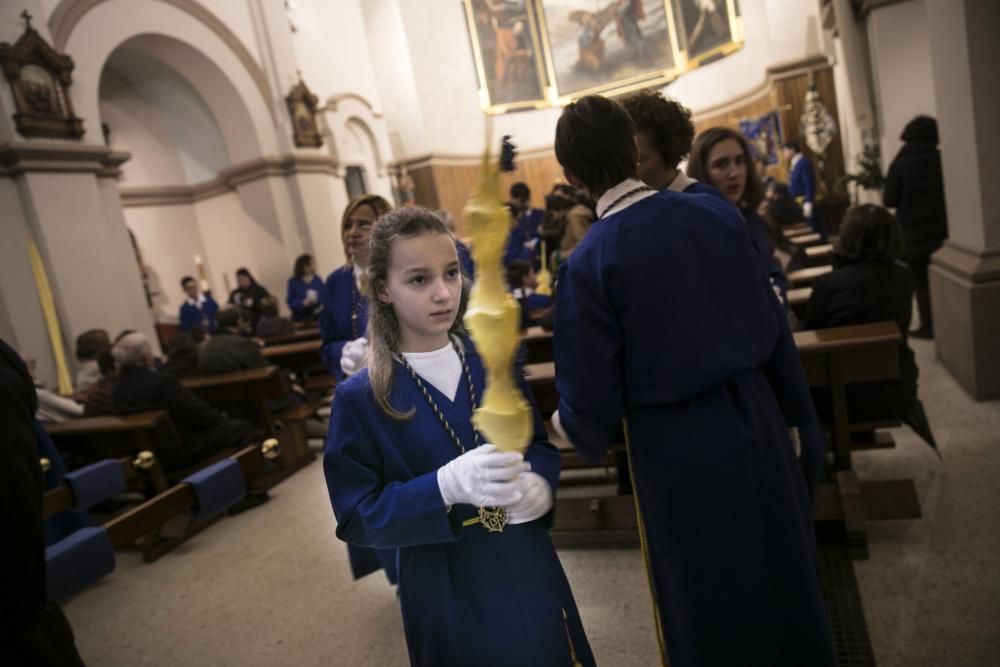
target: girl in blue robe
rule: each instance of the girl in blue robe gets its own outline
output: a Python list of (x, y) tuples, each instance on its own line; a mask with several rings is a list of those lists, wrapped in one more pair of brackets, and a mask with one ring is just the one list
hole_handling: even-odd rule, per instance
[[(373, 233), (369, 283), (374, 309), (369, 329), (372, 355), (368, 366), (337, 386), (323, 463), (340, 539), (359, 546), (398, 549), (399, 591), (405, 633), (411, 664), (428, 666), (593, 665), (594, 661), (566, 578), (547, 531), (552, 521), (551, 507), (560, 467), (559, 453), (548, 441), (537, 408), (533, 409), (534, 435), (522, 458), (531, 468), (508, 484), (520, 490), (532, 474), (548, 499), (527, 515), (522, 508), (531, 494), (526, 486), (506, 509), (510, 520), (501, 532), (490, 532), (477, 520), (477, 507), (458, 501), (447, 507), (442, 474), (464, 457), (477, 454), (482, 438), (472, 429), (472, 412), (484, 388), (485, 370), (470, 340), (460, 334), (465, 297), (453, 240), (441, 221), (424, 209), (404, 208), (380, 218)], [(415, 371), (417, 340), (457, 363), (453, 395), (433, 383), (433, 369)], [(425, 315), (430, 290), (438, 290), (434, 307), (445, 316)]]
[(834, 664), (832, 639), (819, 585), (811, 506), (788, 427), (815, 426), (817, 419), (787, 320), (739, 213), (718, 195), (654, 191), (634, 177), (637, 152), (631, 120), (617, 103), (592, 95), (567, 106), (557, 125), (555, 151), (568, 179), (598, 196), (598, 220), (560, 271), (553, 344), (561, 427), (584, 456), (599, 459), (612, 444), (623, 422), (643, 550), (650, 579), (660, 648), (673, 667), (746, 665), (827, 667)]
[(291, 311), (293, 322), (305, 322), (315, 319), (318, 315), (323, 304), (324, 285), (322, 280), (315, 272), (315, 263), (313, 257), (307, 253), (297, 257), (294, 267), (293, 276), (289, 279), (287, 284), (286, 301)]

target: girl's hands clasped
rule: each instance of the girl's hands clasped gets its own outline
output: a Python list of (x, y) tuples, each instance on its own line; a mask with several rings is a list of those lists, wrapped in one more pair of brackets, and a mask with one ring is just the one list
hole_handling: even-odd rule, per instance
[(437, 478), (440, 492), (446, 506), (450, 507), (456, 504), (466, 504), (478, 507), (509, 506), (521, 500), (525, 488), (515, 481), (520, 474), (530, 471), (530, 465), (524, 461), (521, 452), (500, 452), (491, 444), (484, 444), (461, 455), (438, 469)]

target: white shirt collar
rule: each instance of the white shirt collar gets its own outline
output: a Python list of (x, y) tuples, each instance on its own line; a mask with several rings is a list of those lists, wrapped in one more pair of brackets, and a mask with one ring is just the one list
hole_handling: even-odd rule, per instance
[(204, 294), (200, 294), (198, 300), (191, 299), (189, 296), (187, 299), (187, 304), (200, 308), (206, 303), (206, 299)]
[(689, 186), (699, 182), (695, 179), (690, 177), (681, 170), (678, 169), (678, 173), (668, 186), (666, 189), (675, 192), (684, 192)]
[(362, 278), (364, 274), (364, 270), (357, 265), (358, 264), (353, 264), (353, 274), (355, 281), (355, 283), (360, 292), (362, 288)]
[(803, 153), (797, 153), (791, 158), (790, 163), (790, 168), (794, 168), (797, 163), (804, 157)]
[(598, 201), (596, 206), (597, 214), (599, 219), (611, 214), (621, 211), (635, 203), (655, 194), (655, 189), (641, 190), (619, 201), (616, 201), (630, 191), (645, 186), (643, 182), (635, 178), (628, 178), (605, 192)]

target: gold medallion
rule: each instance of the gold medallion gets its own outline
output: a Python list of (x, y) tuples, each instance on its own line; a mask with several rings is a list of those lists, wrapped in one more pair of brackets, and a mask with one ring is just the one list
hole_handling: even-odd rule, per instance
[(482, 507), (478, 508), (479, 520), (482, 526), (490, 532), (502, 532), (507, 524), (507, 513), (504, 507)]

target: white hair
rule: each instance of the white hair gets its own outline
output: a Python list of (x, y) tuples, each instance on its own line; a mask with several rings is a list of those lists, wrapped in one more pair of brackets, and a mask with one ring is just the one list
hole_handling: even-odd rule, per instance
[(115, 343), (111, 351), (117, 368), (120, 369), (132, 366), (146, 366), (151, 355), (151, 348), (147, 338), (143, 333), (133, 332), (123, 337)]

